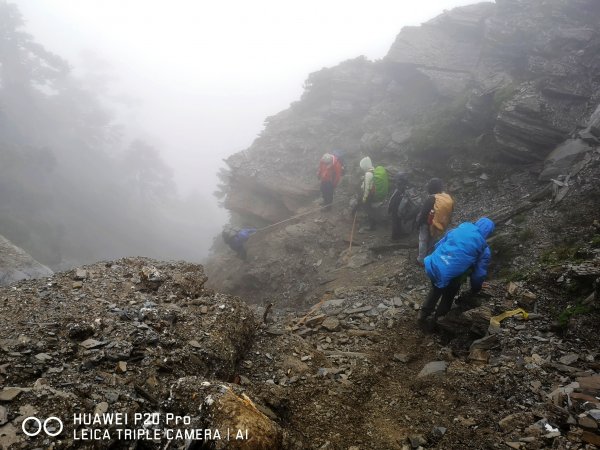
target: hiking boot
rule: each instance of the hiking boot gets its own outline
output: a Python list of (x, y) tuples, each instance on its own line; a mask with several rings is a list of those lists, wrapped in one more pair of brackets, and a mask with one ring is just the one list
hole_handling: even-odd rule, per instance
[(421, 309), (418, 314), (417, 319), (418, 322), (422, 322), (426, 321), (429, 316), (429, 314), (425, 313), (426, 312), (422, 309)]
[(435, 331), (436, 324), (435, 321), (428, 317), (426, 317), (421, 320), (420, 318), (417, 322), (418, 327), (420, 328), (422, 332), (427, 333), (431, 333)]

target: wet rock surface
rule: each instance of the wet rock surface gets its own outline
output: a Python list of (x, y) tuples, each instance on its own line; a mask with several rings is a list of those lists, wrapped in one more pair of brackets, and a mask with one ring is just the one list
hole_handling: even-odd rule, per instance
[(566, 0), (477, 3), (447, 11), (419, 27), (405, 27), (400, 31), (384, 60), (373, 62), (359, 57), (311, 74), (307, 79), (303, 96), (288, 109), (268, 118), (263, 132), (248, 149), (227, 159), (228, 169), (223, 173), (225, 206), (246, 220), (261, 223), (286, 219), (319, 195), (315, 178), (316, 164), (324, 152), (342, 148), (348, 162), (368, 154), (377, 162), (393, 167), (434, 157), (443, 165), (453, 154), (471, 147), (474, 154), (507, 155), (515, 164), (543, 161), (568, 138), (579, 138), (597, 145), (600, 131), (598, 109), (600, 84), (595, 74), (600, 66), (598, 26), (600, 11), (595, 0), (576, 2)]
[(0, 234), (0, 285), (7, 285), (14, 282), (25, 279), (46, 277), (52, 275), (52, 270), (37, 261), (22, 249), (18, 247), (2, 236)]

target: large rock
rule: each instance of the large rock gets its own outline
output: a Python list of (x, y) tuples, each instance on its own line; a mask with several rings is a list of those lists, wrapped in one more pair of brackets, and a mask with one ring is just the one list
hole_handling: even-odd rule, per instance
[(210, 430), (219, 430), (221, 439), (207, 439), (215, 450), (224, 449), (232, 450), (236, 449), (253, 450), (276, 450), (282, 448), (284, 435), (280, 427), (263, 413), (252, 400), (241, 389), (236, 386), (225, 383), (211, 383), (197, 377), (180, 378), (172, 388), (171, 409), (183, 415), (188, 415), (190, 411), (197, 411), (198, 415), (194, 417), (194, 427)]
[(430, 80), (437, 92), (443, 96), (450, 97), (462, 94), (473, 80), (482, 48), (485, 19), (494, 12), (493, 5), (483, 3), (454, 9), (439, 16), (420, 27), (405, 27), (397, 37), (385, 59), (398, 63), (415, 65), (421, 73)]
[(432, 361), (434, 362), (427, 363), (418, 374), (418, 378), (421, 378), (432, 375), (441, 375), (445, 373), (448, 365), (446, 361)]
[(590, 133), (596, 138), (600, 140), (600, 106), (599, 104), (597, 108), (590, 118), (587, 129), (585, 131), (589, 132)]
[(52, 270), (38, 262), (34, 259), (22, 249), (16, 246), (4, 237), (0, 235), (0, 285), (6, 285), (20, 280), (45, 277), (53, 275)]
[(530, 86), (525, 91), (520, 93), (512, 100), (504, 105), (498, 116), (494, 131), (494, 136), (505, 152), (513, 158), (521, 160), (542, 160), (560, 143), (568, 137), (568, 128), (557, 126), (552, 116), (547, 113), (548, 105), (545, 99)]
[(493, 13), (495, 7), (491, 4), (478, 4), (454, 9), (439, 16), (420, 27), (404, 27), (387, 54), (386, 58), (393, 61), (449, 72), (463, 73), (473, 71), (477, 67), (484, 29), (484, 20)]
[(571, 167), (583, 154), (595, 149), (580, 139), (569, 139), (562, 144), (553, 151), (550, 154), (546, 159), (543, 172), (539, 175), (541, 180), (549, 180), (558, 176), (568, 174)]
[(485, 306), (481, 306), (463, 312), (460, 308), (454, 308), (445, 316), (438, 320), (438, 326), (446, 332), (454, 335), (459, 334), (465, 334), (470, 333), (475, 336), (482, 337), (487, 334), (492, 314), (491, 309)]

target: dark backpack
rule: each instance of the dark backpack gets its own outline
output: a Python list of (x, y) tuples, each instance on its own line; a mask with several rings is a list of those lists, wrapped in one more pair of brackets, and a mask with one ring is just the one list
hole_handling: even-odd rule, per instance
[(337, 150), (334, 150), (330, 153), (333, 155), (337, 158), (343, 168), (345, 165), (345, 155), (343, 151), (341, 150), (335, 149)]
[(409, 234), (414, 230), (416, 223), (416, 218), (418, 214), (420, 209), (415, 201), (407, 194), (405, 194), (399, 204), (397, 210), (396, 214), (400, 221), (400, 229), (403, 234)]
[(412, 200), (408, 194), (405, 194), (399, 204), (396, 213), (397, 217), (405, 219), (409, 219), (414, 220), (419, 212), (419, 208), (416, 203)]
[(234, 241), (240, 230), (236, 228), (229, 225), (223, 229), (222, 233), (222, 237), (225, 243), (229, 245), (234, 242)]

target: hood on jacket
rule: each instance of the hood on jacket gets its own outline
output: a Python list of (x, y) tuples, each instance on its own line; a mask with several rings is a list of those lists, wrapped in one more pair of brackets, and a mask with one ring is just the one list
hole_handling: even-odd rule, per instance
[(320, 161), (325, 164), (327, 165), (331, 165), (333, 162), (334, 157), (332, 154), (326, 153), (322, 156), (322, 157)]
[(483, 237), (486, 239), (491, 235), (495, 228), (495, 225), (493, 221), (486, 217), (483, 217), (478, 220), (475, 224), (478, 228)]
[(434, 178), (430, 179), (427, 185), (427, 190), (429, 194), (434, 195), (432, 194), (437, 194), (443, 192), (444, 186), (443, 187), (443, 182), (441, 179), (437, 178)]
[(373, 166), (370, 157), (364, 157), (360, 162), (360, 168), (365, 172), (366, 172), (373, 169)]

